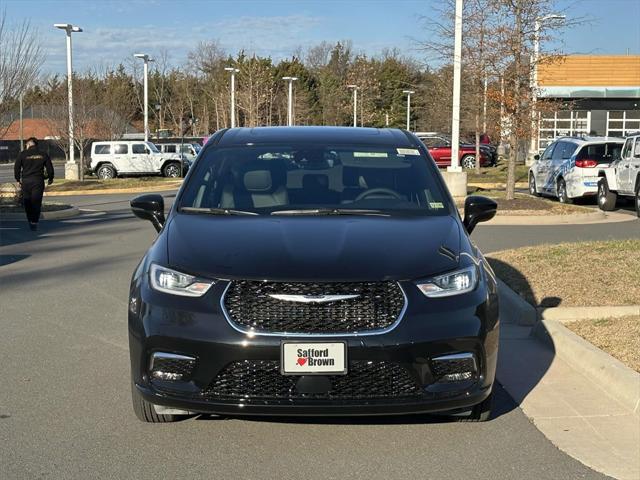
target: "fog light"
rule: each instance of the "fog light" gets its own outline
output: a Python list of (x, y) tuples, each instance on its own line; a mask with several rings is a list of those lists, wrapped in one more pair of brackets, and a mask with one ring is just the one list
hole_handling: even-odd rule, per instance
[(478, 373), (476, 360), (474, 354), (469, 352), (461, 353), (435, 357), (431, 359), (431, 370), (435, 382), (457, 382), (469, 380), (475, 377)]
[(192, 374), (196, 361), (194, 357), (187, 356), (164, 352), (154, 352), (151, 357), (149, 370), (151, 378), (167, 381), (184, 381), (189, 380)]

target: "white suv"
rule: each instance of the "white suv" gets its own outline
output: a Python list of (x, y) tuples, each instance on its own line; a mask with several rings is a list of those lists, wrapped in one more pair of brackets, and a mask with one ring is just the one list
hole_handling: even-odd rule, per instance
[(166, 177), (180, 177), (184, 170), (179, 158), (161, 153), (153, 143), (141, 141), (105, 141), (103, 142), (93, 142), (91, 149), (91, 159), (90, 168), (98, 178), (109, 179), (124, 175), (139, 175), (143, 174), (152, 175), (162, 175)]
[(619, 158), (625, 139), (610, 137), (561, 137), (547, 147), (541, 156), (535, 155), (535, 161), (529, 171), (529, 194), (534, 195), (542, 194), (557, 197), (561, 203), (572, 203), (574, 198), (597, 195), (598, 168), (603, 168)]
[(156, 143), (156, 146), (162, 154), (170, 154), (179, 157), (179, 153), (181, 152), (185, 159), (190, 160), (188, 161), (193, 162), (202, 148), (199, 144), (189, 143)]
[(600, 208), (605, 211), (610, 211), (615, 208), (618, 197), (623, 196), (633, 197), (637, 216), (640, 217), (640, 133), (627, 138), (624, 144), (622, 151), (621, 158), (614, 162), (607, 168), (603, 168), (599, 170), (598, 174), (600, 178), (598, 184), (598, 204)]

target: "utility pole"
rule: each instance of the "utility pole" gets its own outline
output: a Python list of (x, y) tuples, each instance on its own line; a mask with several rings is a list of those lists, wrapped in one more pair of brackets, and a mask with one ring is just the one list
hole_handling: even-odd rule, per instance
[(239, 72), (239, 69), (232, 67), (225, 67), (225, 71), (231, 72), (231, 83), (230, 88), (231, 92), (230, 96), (231, 120), (231, 128), (235, 128), (236, 124), (235, 112), (236, 108), (235, 107), (235, 74)]
[(452, 119), (452, 138), (451, 161), (451, 165), (447, 170), (451, 172), (461, 172), (461, 168), (459, 164), (459, 150), (460, 136), (459, 132), (460, 122), (460, 96), (461, 74), (462, 31), (463, 0), (456, 0), (455, 9), (455, 28), (454, 51), (454, 71), (453, 86)]
[(72, 46), (71, 33), (83, 32), (82, 28), (66, 23), (54, 24), (54, 27), (66, 31), (67, 63), (68, 102), (69, 132), (69, 159), (65, 166), (65, 178), (76, 180), (79, 178), (80, 173), (78, 166), (75, 161), (74, 134), (73, 105)]
[(357, 128), (357, 94), (359, 87), (354, 84), (350, 84), (352, 85), (347, 85), (347, 87), (353, 90), (353, 126)]
[(403, 90), (403, 93), (407, 95), (407, 100), (406, 121), (406, 127), (407, 131), (410, 131), (410, 117), (411, 99), (411, 95), (416, 92), (415, 91), (409, 90)]
[(288, 82), (288, 126), (293, 126), (293, 82), (299, 79), (296, 77), (290, 76), (286, 76), (281, 78)]
[(134, 57), (142, 59), (144, 62), (143, 72), (144, 108), (144, 137), (146, 143), (149, 139), (149, 133), (148, 110), (148, 63), (153, 60), (146, 54), (136, 53)]

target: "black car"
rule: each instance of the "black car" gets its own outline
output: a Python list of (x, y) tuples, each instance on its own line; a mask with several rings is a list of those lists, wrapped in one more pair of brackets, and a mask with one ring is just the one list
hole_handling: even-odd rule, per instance
[(467, 197), (462, 220), (430, 154), (416, 136), (402, 130), (326, 127), (231, 128), (214, 134), (197, 158), (165, 219), (162, 196), (146, 194), (131, 201), (134, 214), (151, 221), (160, 233), (136, 269), (131, 283), (128, 315), (133, 405), (139, 420), (164, 423), (191, 413), (250, 415), (363, 415), (441, 412), (476, 421), (489, 418), (497, 358), (499, 323), (496, 279), (490, 267), (468, 236), (477, 223), (494, 217), (497, 204), (483, 197)]

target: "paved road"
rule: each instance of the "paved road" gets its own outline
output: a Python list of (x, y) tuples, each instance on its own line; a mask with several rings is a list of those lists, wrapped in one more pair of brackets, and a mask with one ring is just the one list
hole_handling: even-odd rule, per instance
[[(13, 163), (8, 164), (0, 164), (0, 183), (14, 182), (15, 180), (13, 170)], [(65, 170), (64, 163), (55, 162), (54, 165), (54, 174), (55, 178), (64, 178)]]
[[(88, 211), (81, 216), (61, 222), (44, 222), (38, 235), (27, 231), (22, 222), (0, 222), (0, 353), (0, 479), (46, 478), (168, 478), (181, 476), (212, 479), (269, 478), (295, 479), (370, 478), (402, 478), (587, 479), (604, 478), (558, 450), (533, 426), (502, 388), (497, 389), (497, 419), (484, 424), (446, 423), (434, 418), (384, 418), (344, 420), (227, 419), (201, 418), (170, 425), (146, 425), (137, 421), (130, 408), (126, 318), (128, 283), (132, 270), (156, 234), (150, 224), (131, 217), (125, 196), (76, 197), (70, 200)], [(640, 221), (604, 227), (479, 227), (474, 237), (486, 251), (521, 245), (563, 240), (639, 236)]]

